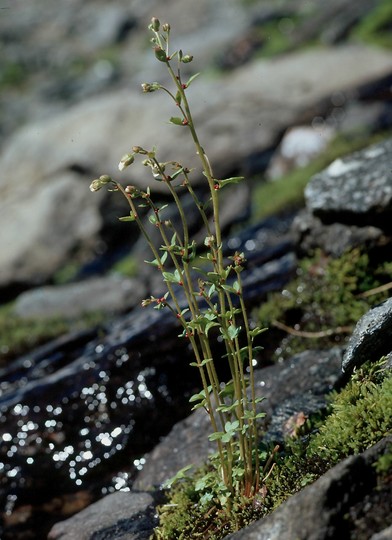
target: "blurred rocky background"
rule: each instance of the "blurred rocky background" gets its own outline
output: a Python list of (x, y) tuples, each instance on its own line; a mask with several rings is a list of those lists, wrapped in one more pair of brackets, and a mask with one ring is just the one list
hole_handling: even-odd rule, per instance
[[(197, 0), (115, 0), (70, 0), (66, 2), (4, 0), (0, 1), (0, 403), (1, 411), (0, 492), (3, 539), (45, 538), (52, 524), (69, 516), (108, 493), (130, 487), (148, 452), (189, 410), (187, 399), (198, 385), (184, 365), (184, 349), (175, 338), (177, 329), (167, 320), (138, 308), (141, 299), (162, 286), (143, 261), (148, 256), (136, 230), (118, 221), (125, 209), (119, 197), (102, 192), (90, 194), (89, 182), (104, 172), (144, 187), (150, 183), (156, 198), (166, 202), (167, 196), (140, 166), (119, 175), (117, 161), (134, 145), (157, 146), (160, 160), (176, 159), (189, 166), (195, 163), (193, 150), (180, 129), (166, 122), (175, 112), (163, 94), (142, 95), (140, 83), (167, 80), (163, 67), (153, 58), (146, 28), (153, 15), (172, 25), (173, 47), (194, 55), (194, 61), (185, 67), (186, 73), (202, 72), (188, 90), (197, 126), (217, 177), (245, 174), (249, 181), (222, 194), (223, 223), (227, 249), (244, 249), (249, 260), (247, 291), (249, 306), (257, 307), (271, 291), (280, 291), (297, 272), (298, 259), (321, 248), (327, 256), (340, 257), (348, 248), (363, 247), (390, 261), (391, 213), (390, 139), (392, 127), (392, 9), (388, 0)], [(308, 186), (305, 205), (304, 190), (312, 176), (327, 167), (323, 179)], [(348, 158), (342, 157), (378, 142), (376, 149)], [(200, 192), (204, 190), (202, 177), (196, 169), (192, 178)], [(368, 183), (346, 175), (357, 169)], [(184, 388), (179, 388), (179, 356), (183, 371)], [(376, 185), (370, 172), (379, 166)], [(199, 225), (190, 212), (196, 233)], [(343, 198), (344, 186), (352, 186)]]

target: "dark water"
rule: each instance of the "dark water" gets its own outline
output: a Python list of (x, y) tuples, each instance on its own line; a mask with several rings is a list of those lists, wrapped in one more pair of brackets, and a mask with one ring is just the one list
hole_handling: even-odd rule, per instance
[[(144, 464), (144, 456), (175, 423), (190, 412), (189, 397), (199, 389), (198, 371), (188, 365), (193, 356), (187, 343), (177, 337), (179, 330), (175, 321), (165, 311), (137, 308), (134, 312), (120, 318), (106, 327), (63, 337), (13, 362), (11, 366), (0, 372), (0, 502), (2, 514), (1, 539), (45, 538), (52, 524), (63, 519), (106, 494), (121, 489), (129, 489), (135, 476)], [(281, 231), (265, 227), (252, 229), (246, 236), (232, 238), (230, 249), (245, 249), (249, 263), (244, 275), (247, 302), (258, 302), (267, 292), (282, 287), (295, 268), (295, 258), (290, 251), (291, 244)]]

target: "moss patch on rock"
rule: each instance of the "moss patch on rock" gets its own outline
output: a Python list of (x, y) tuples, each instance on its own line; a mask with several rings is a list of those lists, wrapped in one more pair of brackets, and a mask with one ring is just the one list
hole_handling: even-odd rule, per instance
[[(362, 452), (392, 432), (392, 371), (382, 369), (383, 359), (376, 364), (369, 362), (356, 372), (349, 383), (339, 392), (332, 393), (330, 406), (325, 418), (310, 418), (302, 428), (296, 439), (290, 439), (276, 458), (276, 462), (258, 497), (252, 500), (244, 499), (233, 501), (231, 508), (221, 508), (214, 498), (206, 505), (200, 505), (200, 493), (195, 490), (196, 480), (205, 474), (205, 470), (197, 471), (193, 476), (182, 479), (167, 495), (167, 501), (159, 508), (160, 525), (154, 532), (153, 540), (176, 539), (193, 539), (208, 538), (212, 540), (219, 540), (231, 532), (238, 530), (255, 520), (265, 516), (275, 509), (292, 495), (314, 481), (342, 459), (351, 455)], [(387, 454), (378, 460), (377, 471), (381, 481), (390, 470), (391, 463)]]
[(25, 353), (47, 342), (71, 331), (76, 331), (90, 328), (103, 323), (106, 317), (103, 313), (97, 312), (93, 312), (85, 315), (78, 320), (68, 319), (61, 317), (56, 317), (51, 320), (35, 318), (23, 319), (17, 316), (13, 312), (13, 305), (11, 303), (0, 307), (0, 366)]
[(258, 324), (269, 327), (270, 331), (263, 335), (263, 339), (267, 342), (275, 339), (277, 344), (272, 360), (285, 359), (310, 347), (324, 349), (344, 343), (356, 323), (365, 312), (373, 306), (388, 298), (388, 290), (373, 290), (390, 282), (392, 264), (372, 261), (368, 254), (355, 249), (338, 259), (331, 258), (319, 251), (312, 257), (300, 261), (297, 276), (283, 291), (270, 294), (267, 300), (259, 309), (257, 313)]

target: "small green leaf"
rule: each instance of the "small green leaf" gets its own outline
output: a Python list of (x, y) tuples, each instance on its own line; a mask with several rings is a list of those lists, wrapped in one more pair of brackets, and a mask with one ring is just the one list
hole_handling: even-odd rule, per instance
[(200, 365), (203, 366), (204, 366), (209, 363), (213, 361), (213, 359), (211, 358), (207, 358), (203, 360)]
[[(205, 391), (204, 390), (200, 390), (202, 391), (198, 393), (193, 395), (189, 398), (189, 402), (193, 402), (199, 400), (204, 400), (206, 397)], [(212, 389), (212, 387), (210, 384), (207, 389), (209, 393)]]
[(169, 119), (170, 123), (171, 123), (175, 125), (179, 125), (183, 126), (183, 119), (179, 117), (172, 117)]
[(234, 436), (234, 432), (227, 432), (229, 433), (225, 433), (221, 438), (222, 442), (224, 443), (228, 443)]
[(237, 430), (239, 426), (239, 421), (237, 420), (235, 420), (232, 422), (229, 421), (225, 423), (225, 430), (227, 433), (231, 431), (232, 432)]
[(164, 482), (162, 485), (163, 488), (169, 488), (176, 482), (182, 479), (188, 478), (188, 475), (186, 474), (189, 470), (193, 468), (193, 465), (188, 465), (180, 470), (172, 477)]
[(176, 279), (173, 273), (167, 272), (162, 272), (163, 277), (166, 282), (175, 283), (176, 283)]
[(199, 501), (199, 502), (202, 507), (208, 505), (213, 499), (214, 496), (213, 495), (211, 492), (207, 492), (203, 494)]
[(205, 334), (208, 335), (208, 333), (211, 328), (215, 326), (219, 326), (219, 324), (215, 322), (209, 322), (205, 327)]
[(229, 184), (237, 184), (243, 180), (244, 180), (244, 177), (233, 177), (226, 179), (222, 180), (218, 180), (217, 182), (221, 188)]
[(166, 52), (160, 47), (158, 46), (154, 48), (155, 55), (158, 60), (162, 62), (167, 62), (167, 57)]
[(209, 289), (208, 293), (208, 297), (211, 298), (216, 291), (216, 285), (214, 284), (212, 284)]
[(220, 287), (226, 291), (231, 293), (235, 293), (236, 292), (233, 287), (227, 285), (223, 285)]
[(166, 281), (167, 282), (180, 284), (181, 282), (181, 277), (179, 271), (176, 269), (174, 273), (168, 272), (161, 272), (165, 282)]
[(157, 260), (155, 259), (152, 261), (144, 260), (145, 263), (151, 265), (155, 266), (159, 266), (159, 264)]
[(127, 222), (132, 222), (136, 219), (133, 213), (132, 213), (128, 216), (126, 216), (118, 218), (120, 221)]
[(214, 441), (217, 440), (222, 439), (222, 437), (226, 434), (223, 432), (217, 432), (210, 434), (208, 437), (210, 441)]
[(205, 394), (203, 390), (202, 392), (193, 395), (189, 398), (189, 402), (191, 403), (195, 401), (202, 400), (206, 399), (205, 398)]
[(239, 334), (241, 330), (241, 327), (235, 327), (234, 325), (230, 325), (228, 328), (228, 334), (230, 339), (233, 340), (238, 337)]
[(238, 406), (239, 402), (237, 399), (236, 401), (229, 405), (222, 405), (217, 407), (217, 411), (225, 412), (229, 412), (234, 411), (237, 406)]
[(190, 77), (186, 84), (186, 87), (189, 87), (192, 82), (200, 75), (200, 72), (199, 72), (197, 73), (196, 73)]
[(253, 338), (259, 335), (267, 330), (267, 328), (261, 328), (257, 327), (250, 331), (249, 332), (249, 336)]
[(204, 402), (200, 402), (194, 405), (191, 409), (191, 411), (197, 410), (197, 409), (201, 408), (205, 408), (206, 403), (203, 401)]
[(173, 180), (182, 173), (184, 169), (182, 167), (170, 175), (172, 180)]
[(230, 397), (234, 396), (234, 384), (232, 380), (229, 381), (229, 382), (225, 384), (224, 388), (219, 392), (219, 396), (223, 398), (226, 397)]

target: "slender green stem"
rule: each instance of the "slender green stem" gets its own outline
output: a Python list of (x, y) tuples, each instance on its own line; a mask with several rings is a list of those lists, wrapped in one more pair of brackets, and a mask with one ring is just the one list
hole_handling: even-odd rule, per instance
[[(150, 198), (150, 192), (144, 193), (139, 191), (129, 195), (121, 185), (114, 182), (117, 189), (124, 195), (131, 209), (131, 213), (155, 258), (154, 263), (163, 274), (168, 293), (161, 299), (151, 298), (148, 303), (156, 301), (158, 309), (166, 307), (177, 317), (192, 348), (200, 375), (205, 399), (199, 404), (207, 410), (218, 448), (219, 461), (224, 483), (231, 496), (240, 488), (247, 498), (258, 492), (260, 483), (260, 469), (256, 423), (257, 414), (253, 354), (253, 341), (255, 333), (250, 328), (243, 296), (243, 287), (240, 275), (242, 268), (233, 256), (235, 265), (226, 266), (223, 257), (219, 199), (219, 190), (225, 182), (217, 180), (197, 133), (186, 93), (187, 86), (195, 77), (184, 84), (181, 78), (180, 63), (190, 61), (190, 57), (184, 57), (181, 51), (170, 56), (169, 49), (170, 25), (163, 25), (163, 34), (159, 34), (160, 22), (153, 18), (150, 27), (154, 32), (155, 53), (159, 61), (165, 64), (175, 87), (173, 92), (158, 83), (144, 84), (142, 89), (147, 92), (162, 89), (173, 101), (182, 115), (181, 120), (175, 117), (170, 120), (175, 124), (181, 124), (189, 130), (208, 185), (212, 214), (206, 211), (207, 206), (197, 196), (189, 179), (189, 170), (172, 161), (161, 163), (155, 158), (155, 148), (150, 152), (136, 146), (133, 154), (124, 156), (121, 164), (126, 166), (134, 161), (134, 154), (139, 153), (149, 158), (142, 163), (151, 167), (154, 177), (164, 182), (177, 208), (181, 225), (176, 227), (161, 220), (160, 211)], [(183, 185), (189, 192), (204, 224), (208, 264), (208, 270), (202, 270), (203, 278), (195, 279), (191, 264), (195, 256), (196, 242), (192, 242), (186, 213), (181, 199), (172, 182), (182, 174)], [(218, 326), (224, 341), (232, 382), (221, 386), (217, 371), (209, 331), (212, 326)], [(148, 216), (158, 229), (162, 240), (162, 246), (157, 248), (138, 213), (133, 198), (141, 197), (156, 217)], [(187, 309), (181, 310), (180, 294), (175, 284), (179, 285), (185, 296)], [(228, 277), (234, 270), (237, 280), (233, 286), (227, 284)], [(171, 61), (177, 54), (179, 62), (177, 74), (172, 68)], [(243, 475), (239, 481), (233, 465), (240, 465)], [(246, 360), (244, 356), (248, 358), (250, 396), (247, 386)], [(240, 329), (246, 336), (246, 346), (241, 347)], [(174, 274), (165, 270), (166, 257), (169, 268), (174, 268)], [(174, 172), (170, 177), (165, 171), (171, 165)], [(168, 226), (175, 232), (169, 241)], [(234, 294), (238, 297), (239, 305), (234, 299)], [(165, 300), (170, 294), (170, 303)]]

